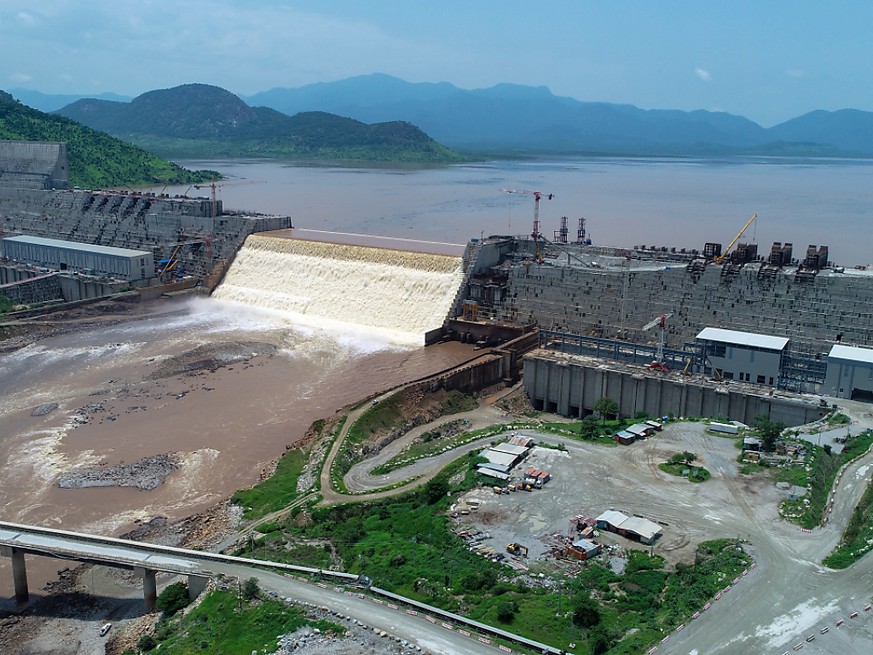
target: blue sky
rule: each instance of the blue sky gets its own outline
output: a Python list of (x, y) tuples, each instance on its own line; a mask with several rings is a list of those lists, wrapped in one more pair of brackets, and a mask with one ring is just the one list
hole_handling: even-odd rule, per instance
[(51, 93), (95, 94), (108, 91), (129, 95), (190, 82), (211, 83), (241, 94), (383, 72), (414, 82), (450, 82), (462, 88), (484, 88), (500, 82), (547, 86), (556, 94), (584, 100), (626, 103), (645, 108), (718, 110), (743, 115), (767, 127), (815, 109), (856, 108), (873, 112), (873, 3), (868, 0), (756, 0), (564, 0), (519, 1), (469, 0), (309, 0), (3, 0), (0, 4), (0, 89), (25, 88)]

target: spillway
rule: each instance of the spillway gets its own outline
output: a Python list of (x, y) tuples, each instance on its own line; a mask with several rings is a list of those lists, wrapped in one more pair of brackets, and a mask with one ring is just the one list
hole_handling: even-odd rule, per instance
[(463, 279), (463, 264), (460, 256), (377, 247), (261, 235), (248, 236), (214, 297), (265, 309), (284, 312), (297, 322), (309, 326), (338, 330), (350, 329), (374, 331), (395, 342), (422, 344), (426, 332), (442, 325)]

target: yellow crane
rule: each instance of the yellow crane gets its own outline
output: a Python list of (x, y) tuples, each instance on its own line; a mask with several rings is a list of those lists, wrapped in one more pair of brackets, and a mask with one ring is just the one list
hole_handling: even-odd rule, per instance
[(747, 229), (757, 218), (757, 214), (753, 214), (749, 220), (734, 238), (724, 251), (718, 256), (713, 259), (713, 262), (720, 265), (726, 258), (728, 254), (733, 247), (742, 236)]

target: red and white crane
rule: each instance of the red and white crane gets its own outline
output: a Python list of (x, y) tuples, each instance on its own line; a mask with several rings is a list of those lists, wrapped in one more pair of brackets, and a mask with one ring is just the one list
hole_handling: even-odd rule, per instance
[(656, 326), (659, 326), (659, 334), (658, 343), (655, 360), (648, 365), (648, 368), (665, 372), (669, 370), (667, 365), (664, 362), (664, 351), (666, 340), (666, 323), (669, 318), (673, 316), (674, 312), (667, 312), (654, 319), (642, 327), (642, 331), (647, 331)]
[(540, 231), (540, 225), (539, 214), (540, 200), (544, 197), (549, 200), (553, 198), (555, 194), (537, 191), (510, 189), (503, 189), (503, 191), (511, 194), (514, 193), (526, 195), (534, 195), (535, 206), (532, 231), (531, 236), (535, 243), (537, 252), (537, 261), (542, 263), (542, 257), (540, 245), (540, 239), (542, 239), (542, 235)]

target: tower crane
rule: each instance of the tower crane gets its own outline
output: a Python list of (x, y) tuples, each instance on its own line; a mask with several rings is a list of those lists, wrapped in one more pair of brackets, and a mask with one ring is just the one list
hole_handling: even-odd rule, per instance
[(223, 185), (216, 185), (214, 181), (209, 185), (191, 185), (197, 189), (211, 189), (211, 217), (216, 219), (216, 210), (217, 206), (216, 195), (216, 190)]
[(542, 263), (543, 259), (540, 244), (542, 237), (540, 230), (539, 210), (540, 204), (540, 200), (544, 197), (549, 200), (553, 199), (555, 194), (536, 191), (509, 189), (503, 189), (503, 191), (511, 194), (516, 193), (526, 195), (534, 195), (535, 207), (531, 236), (535, 244), (537, 253), (536, 257), (537, 263)]
[(647, 331), (656, 326), (659, 328), (659, 336), (655, 360), (647, 367), (653, 370), (658, 370), (665, 373), (669, 370), (667, 365), (664, 362), (664, 351), (666, 340), (666, 323), (669, 318), (673, 316), (674, 312), (667, 312), (654, 319), (641, 328), (643, 332)]
[(747, 229), (757, 218), (757, 214), (753, 214), (752, 216), (721, 254), (713, 259), (714, 264), (719, 264), (723, 263), (732, 248), (742, 236)]

